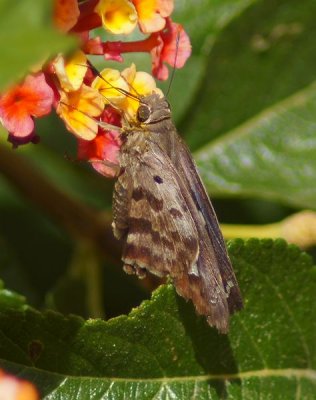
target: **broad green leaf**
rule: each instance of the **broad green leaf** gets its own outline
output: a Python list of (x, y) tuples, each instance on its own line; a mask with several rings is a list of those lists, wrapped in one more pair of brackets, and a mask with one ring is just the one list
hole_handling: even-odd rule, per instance
[(75, 317), (65, 317), (53, 312), (40, 313), (29, 307), (12, 308), (0, 302), (0, 366), (6, 370), (33, 381), (40, 389), (44, 399), (74, 398), (107, 399), (186, 399), (193, 398), (214, 400), (223, 398), (236, 399), (314, 399), (316, 384), (316, 319), (312, 312), (315, 308), (316, 270), (308, 256), (295, 247), (286, 245), (283, 241), (265, 241), (251, 240), (245, 243), (239, 240), (230, 243), (229, 251), (238, 276), (245, 303), (245, 309), (232, 317), (229, 336), (220, 335), (206, 324), (203, 318), (196, 317), (192, 305), (179, 298), (171, 286), (164, 286), (157, 290), (150, 301), (146, 301), (127, 316), (122, 316), (106, 322), (99, 320), (85, 320)]
[(173, 16), (173, 20), (182, 24), (187, 32), (188, 32), (192, 43), (194, 52), (201, 52), (201, 56), (206, 49), (204, 47), (211, 44), (215, 36), (232, 20), (240, 15), (245, 9), (259, 0), (202, 0), (195, 2), (188, 0), (177, 0), (175, 3), (175, 8)]
[(74, 39), (58, 33), (52, 26), (52, 1), (34, 0), (13, 1), (7, 0), (0, 0), (0, 51), (1, 55), (0, 74), (0, 88), (4, 89), (16, 80), (21, 78), (29, 69), (37, 64), (45, 61), (48, 57), (60, 52), (68, 51), (75, 43)]
[(311, 208), (316, 208), (316, 156), (316, 82), (307, 88), (265, 111), (241, 126), (199, 150), (195, 155), (200, 171), (209, 190), (212, 194), (243, 196), (254, 196), (274, 199), (295, 206)]
[(234, 129), (263, 110), (303, 89), (316, 79), (314, 38), (316, 33), (316, 28), (313, 17), (316, 12), (316, 3), (312, 0), (306, 0), (299, 2), (292, 0), (268, 0), (255, 3), (229, 24), (217, 35), (215, 43), (208, 53), (208, 58), (204, 68), (204, 75), (199, 87), (183, 119), (178, 126), (179, 130), (184, 134), (189, 145), (195, 149), (208, 142), (213, 138), (223, 134)]

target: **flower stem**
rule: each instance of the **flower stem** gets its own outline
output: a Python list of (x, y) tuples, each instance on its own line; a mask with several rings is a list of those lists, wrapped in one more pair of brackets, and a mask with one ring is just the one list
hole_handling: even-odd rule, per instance
[(261, 238), (283, 238), (290, 243), (295, 244), (302, 248), (307, 248), (316, 245), (316, 212), (305, 210), (300, 212), (299, 212), (292, 215), (279, 222), (263, 225), (243, 225), (221, 224), (223, 234), (226, 239), (241, 238), (248, 238), (252, 237)]

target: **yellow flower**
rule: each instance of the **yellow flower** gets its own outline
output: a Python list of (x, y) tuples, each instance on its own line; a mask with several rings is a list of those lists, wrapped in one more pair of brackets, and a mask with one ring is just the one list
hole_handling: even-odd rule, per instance
[(60, 54), (53, 62), (53, 66), (56, 74), (59, 80), (61, 86), (64, 91), (75, 91), (79, 89), (82, 84), (87, 71), (87, 58), (85, 54), (81, 51), (77, 51), (69, 60), (65, 61), (64, 57)]
[(126, 0), (99, 0), (94, 10), (101, 18), (104, 28), (115, 34), (128, 34), (132, 32), (137, 24), (137, 13), (134, 6), (130, 1)]
[(119, 108), (123, 101), (125, 100), (126, 96), (125, 92), (129, 92), (129, 87), (127, 83), (118, 70), (113, 69), (109, 68), (106, 68), (100, 72), (100, 76), (97, 76), (94, 80), (91, 85), (94, 89), (98, 90), (103, 97), (105, 103), (110, 104), (116, 108)]
[(96, 77), (91, 86), (103, 96), (105, 104), (109, 104), (116, 109), (124, 114), (128, 121), (136, 120), (136, 114), (140, 104), (139, 100), (141, 96), (145, 96), (155, 92), (161, 96), (163, 96), (162, 91), (156, 87), (156, 83), (153, 77), (148, 73), (140, 71), (136, 71), (136, 67), (133, 63), (131, 66), (125, 69), (120, 73), (118, 70), (107, 68), (100, 72), (100, 76)]
[(104, 102), (100, 93), (96, 90), (83, 84), (79, 90), (67, 93), (63, 91), (59, 94), (61, 95), (59, 104), (56, 111), (64, 121), (68, 129), (76, 135), (76, 136), (85, 140), (90, 140), (94, 139), (98, 131), (98, 122), (94, 117), (100, 116), (104, 108)]
[(132, 120), (136, 118), (136, 113), (139, 106), (139, 101), (137, 98), (151, 94), (155, 92), (161, 96), (163, 96), (162, 91), (156, 87), (156, 83), (153, 77), (149, 74), (145, 72), (141, 71), (136, 71), (135, 63), (130, 66), (132, 67), (127, 68), (122, 71), (121, 76), (125, 79), (128, 84), (129, 88), (129, 92), (136, 98), (126, 96), (124, 102), (121, 106), (126, 115), (128, 119)]

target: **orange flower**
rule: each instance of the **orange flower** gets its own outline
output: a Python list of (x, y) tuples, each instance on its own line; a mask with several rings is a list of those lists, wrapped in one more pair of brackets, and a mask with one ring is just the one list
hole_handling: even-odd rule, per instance
[(56, 110), (59, 115), (64, 121), (68, 130), (75, 134), (78, 137), (86, 140), (90, 140), (94, 139), (98, 131), (98, 121), (96, 121), (94, 117), (100, 116), (104, 108), (104, 103), (102, 97), (97, 90), (83, 84), (79, 90), (67, 93), (63, 91), (60, 94), (60, 101)]
[(27, 381), (19, 379), (11, 375), (6, 374), (0, 369), (0, 400), (39, 400), (39, 395), (34, 385)]
[(17, 85), (13, 87), (4, 94), (0, 96), (0, 119), (2, 123), (12, 136), (19, 138), (31, 137), (34, 130), (34, 124), (33, 117), (40, 117), (50, 113), (54, 97), (53, 89), (46, 83), (45, 77), (43, 73), (33, 75), (29, 75), (21, 85)]
[(173, 10), (174, 2), (173, 0), (132, 0), (137, 12), (139, 20), (139, 25), (142, 32), (147, 33), (156, 32), (162, 30), (165, 26), (166, 22), (165, 18), (170, 16)]
[(77, 0), (54, 0), (54, 22), (55, 26), (61, 30), (61, 31), (66, 32), (70, 30), (76, 23), (78, 19), (80, 13)]

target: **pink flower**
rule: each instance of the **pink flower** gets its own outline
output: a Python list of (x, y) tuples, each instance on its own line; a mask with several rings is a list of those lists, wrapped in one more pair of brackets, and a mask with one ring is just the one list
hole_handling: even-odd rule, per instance
[(29, 75), (22, 84), (14, 86), (5, 93), (0, 96), (0, 118), (3, 125), (9, 132), (11, 137), (22, 138), (30, 137), (31, 139), (34, 135), (34, 117), (40, 117), (50, 113), (54, 98), (54, 94), (52, 89), (46, 82), (45, 77), (43, 73), (39, 73), (34, 75)]
[(160, 32), (151, 34), (156, 37), (159, 44), (151, 49), (152, 62), (152, 74), (161, 80), (166, 80), (168, 77), (168, 69), (164, 63), (167, 63), (171, 66), (177, 68), (182, 68), (191, 54), (191, 46), (189, 38), (182, 26), (182, 25), (172, 22), (171, 19), (167, 19), (166, 29)]

